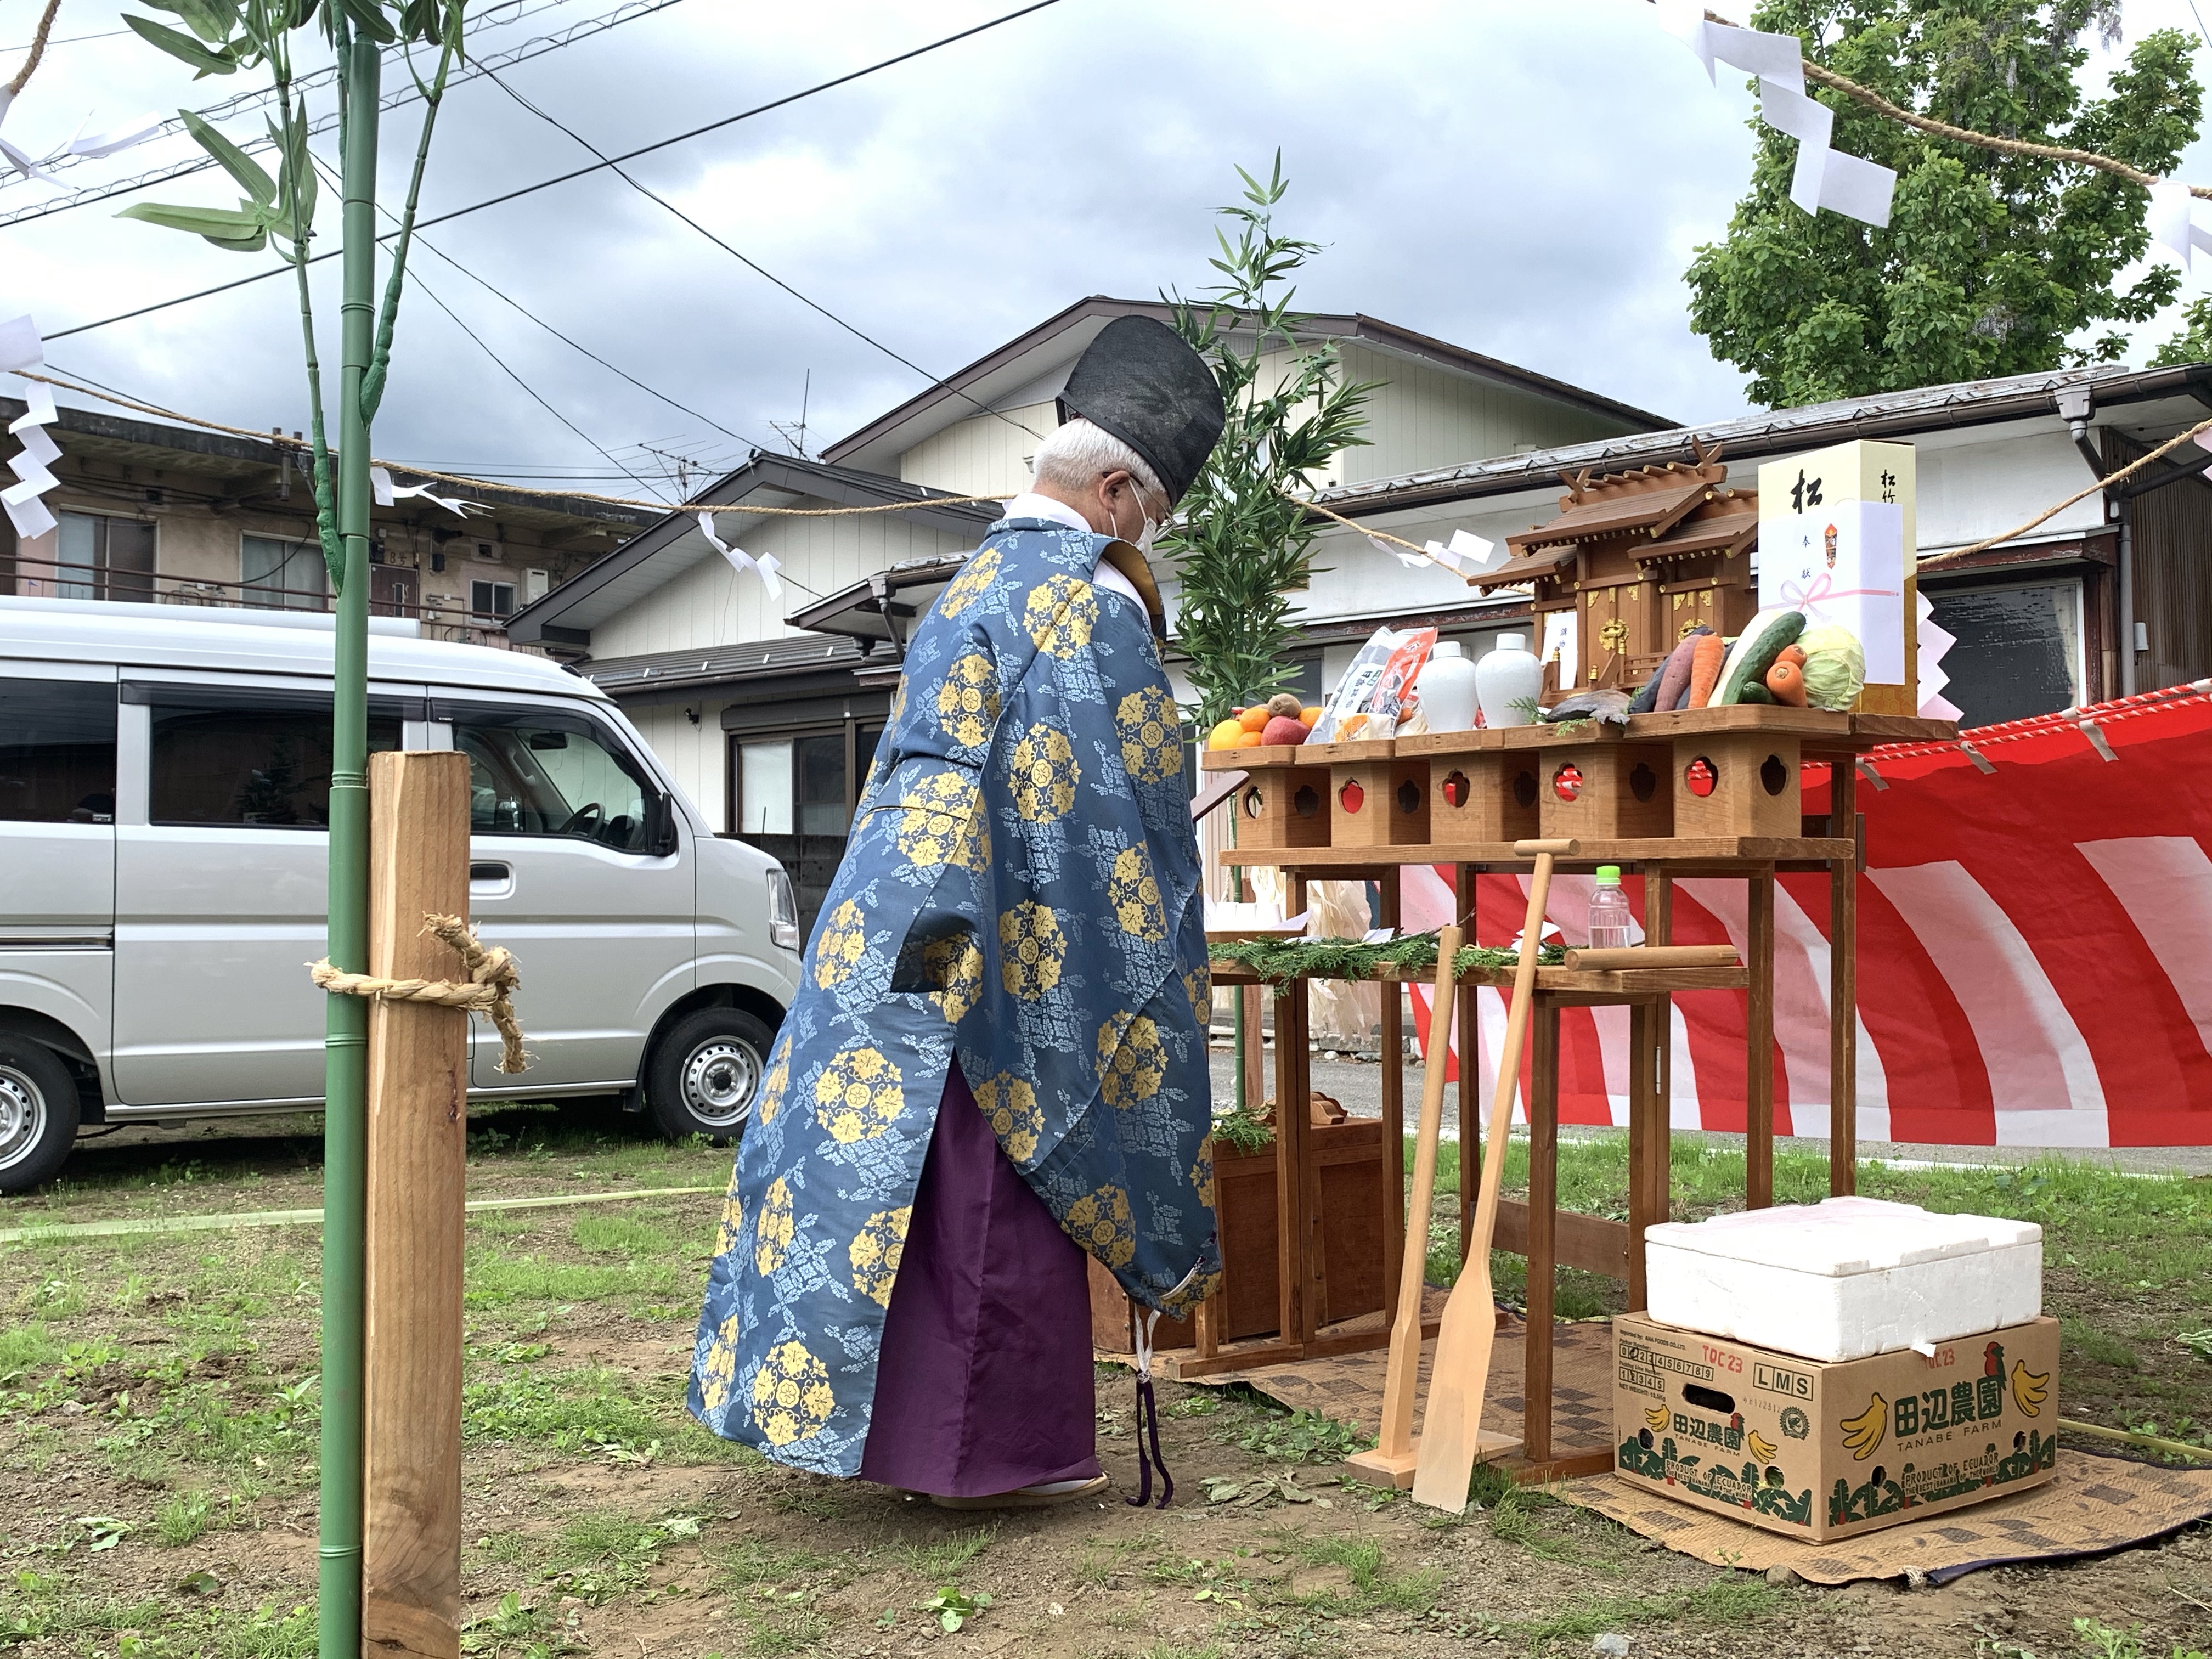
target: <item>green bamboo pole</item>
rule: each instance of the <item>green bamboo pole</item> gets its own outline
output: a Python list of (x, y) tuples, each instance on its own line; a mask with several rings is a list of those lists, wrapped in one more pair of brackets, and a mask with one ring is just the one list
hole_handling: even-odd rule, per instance
[[(342, 360), (339, 398), (338, 524), (344, 569), (336, 617), (333, 757), (330, 803), (329, 957), (342, 971), (366, 972), (368, 940), (367, 623), (369, 584), (370, 441), (362, 396), (374, 335), (375, 179), (381, 54), (375, 42), (349, 36), (341, 18), (337, 37), (342, 85), (343, 247)], [(318, 1650), (321, 1659), (360, 1659), (364, 1492), (362, 1468), (367, 1001), (355, 996), (331, 995), (327, 1006)]]

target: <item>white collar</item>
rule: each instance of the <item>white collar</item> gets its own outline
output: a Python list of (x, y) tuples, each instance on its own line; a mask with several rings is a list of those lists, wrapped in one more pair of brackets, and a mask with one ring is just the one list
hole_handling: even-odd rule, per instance
[(1006, 519), (1042, 519), (1090, 533), (1097, 533), (1076, 509), (1064, 502), (1036, 492), (1023, 492), (1006, 502), (1002, 515)]

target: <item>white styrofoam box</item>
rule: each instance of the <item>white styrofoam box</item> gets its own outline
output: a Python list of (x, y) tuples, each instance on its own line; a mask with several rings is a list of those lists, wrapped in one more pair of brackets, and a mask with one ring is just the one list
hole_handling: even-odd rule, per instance
[(1648, 1313), (1656, 1322), (1824, 1362), (1850, 1360), (2023, 1323), (2040, 1316), (2042, 1234), (2037, 1224), (1986, 1217), (1932, 1213), (1906, 1204), (1846, 1197), (1713, 1217), (1699, 1223), (1656, 1224), (1645, 1231)]

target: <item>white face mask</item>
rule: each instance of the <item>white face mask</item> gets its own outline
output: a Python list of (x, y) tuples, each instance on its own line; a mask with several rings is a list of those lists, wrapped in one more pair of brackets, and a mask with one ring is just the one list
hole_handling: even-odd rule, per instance
[(1115, 536), (1132, 544), (1141, 552), (1148, 556), (1152, 550), (1159, 526), (1158, 523), (1151, 518), (1145, 507), (1142, 495), (1133, 479), (1129, 486), (1132, 496), (1137, 502), (1141, 517), (1141, 531), (1134, 537), (1122, 536), (1120, 530), (1117, 510), (1112, 521)]

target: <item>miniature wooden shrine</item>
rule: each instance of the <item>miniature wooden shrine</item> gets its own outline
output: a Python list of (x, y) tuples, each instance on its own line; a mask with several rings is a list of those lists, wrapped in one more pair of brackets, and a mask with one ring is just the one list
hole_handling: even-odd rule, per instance
[(1533, 589), (1535, 629), (1547, 673), (1539, 702), (1547, 706), (1578, 690), (1638, 687), (1691, 629), (1702, 622), (1723, 636), (1735, 635), (1759, 609), (1749, 557), (1759, 533), (1757, 493), (1729, 487), (1718, 447), (1693, 447), (1693, 463), (1670, 462), (1612, 474), (1561, 473), (1568, 489), (1553, 521), (1506, 539), (1511, 555), (1502, 568), (1472, 582), (1484, 591), (1523, 584)]

